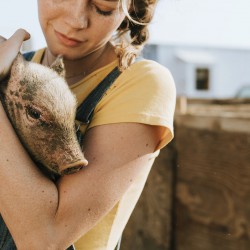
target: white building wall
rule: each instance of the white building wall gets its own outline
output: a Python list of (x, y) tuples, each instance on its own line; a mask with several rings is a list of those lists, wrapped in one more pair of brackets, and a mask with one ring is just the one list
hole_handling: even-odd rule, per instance
[[(186, 95), (192, 97), (211, 98), (209, 97), (218, 98), (229, 98), (234, 97), (236, 92), (244, 85), (250, 85), (250, 50), (236, 49), (212, 48), (201, 48), (188, 46), (154, 45), (156, 53), (154, 57), (157, 61), (168, 68), (172, 73), (176, 83), (177, 91), (177, 95)], [(179, 60), (176, 56), (181, 49), (190, 52), (194, 52), (199, 51), (211, 54), (211, 55), (215, 60), (212, 70), (213, 72), (211, 81), (212, 87), (210, 93), (204, 95), (204, 92), (196, 93), (192, 90), (193, 86), (191, 82), (193, 81), (192, 76), (189, 75), (191, 70), (181, 64)], [(150, 55), (146, 51), (150, 50), (150, 46), (145, 49), (145, 56)], [(191, 64), (189, 67), (193, 67)]]

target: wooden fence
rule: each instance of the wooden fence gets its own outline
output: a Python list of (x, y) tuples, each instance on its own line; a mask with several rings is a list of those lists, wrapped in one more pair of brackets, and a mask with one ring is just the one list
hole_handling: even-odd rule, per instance
[(181, 97), (177, 103), (175, 122), (175, 139), (163, 150), (157, 159), (149, 177), (142, 195), (124, 232), (121, 250), (250, 250), (250, 100), (187, 100)]

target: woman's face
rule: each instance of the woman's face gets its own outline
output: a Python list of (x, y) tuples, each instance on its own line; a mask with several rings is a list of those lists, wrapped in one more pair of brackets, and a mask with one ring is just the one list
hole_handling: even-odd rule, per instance
[(103, 47), (110, 39), (125, 17), (118, 0), (38, 0), (38, 10), (40, 23), (48, 46), (51, 52), (55, 55), (61, 54), (68, 59), (79, 59)]

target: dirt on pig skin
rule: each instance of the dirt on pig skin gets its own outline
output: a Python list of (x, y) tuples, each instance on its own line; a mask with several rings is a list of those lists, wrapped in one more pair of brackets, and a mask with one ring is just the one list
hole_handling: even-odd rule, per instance
[(87, 165), (87, 161), (84, 156), (75, 134), (75, 116), (77, 104), (75, 96), (71, 92), (63, 77), (64, 73), (63, 66), (63, 60), (59, 57), (52, 67), (52, 69), (35, 63), (25, 61), (20, 53), (13, 63), (8, 81), (0, 83), (0, 89), (3, 105), (8, 116), (13, 126), (21, 141), (34, 160), (51, 172), (60, 175), (69, 174), (78, 171), (83, 167)]

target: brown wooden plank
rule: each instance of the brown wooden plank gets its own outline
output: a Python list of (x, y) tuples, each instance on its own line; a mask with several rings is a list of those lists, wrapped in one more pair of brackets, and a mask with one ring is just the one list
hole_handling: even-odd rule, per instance
[(222, 131), (200, 129), (187, 127), (179, 120), (176, 135), (176, 145), (178, 153), (177, 190), (176, 217), (176, 227), (175, 236), (176, 250), (250, 250), (250, 181), (250, 133), (241, 133)]

